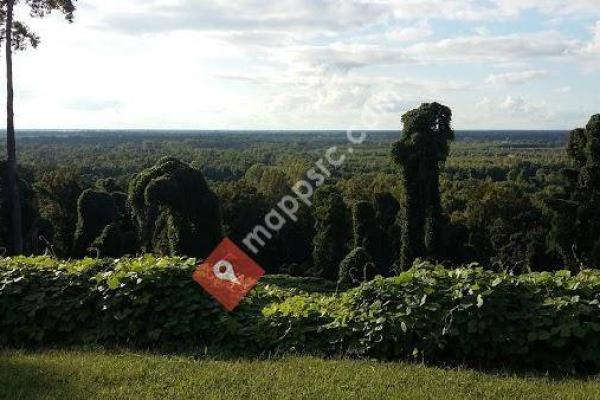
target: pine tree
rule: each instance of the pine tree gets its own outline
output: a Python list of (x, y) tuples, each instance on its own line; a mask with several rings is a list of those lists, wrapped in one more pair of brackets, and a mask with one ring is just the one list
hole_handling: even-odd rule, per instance
[[(19, 194), (17, 171), (17, 159), (15, 133), (14, 112), (13, 56), (13, 51), (23, 51), (29, 46), (36, 48), (40, 40), (38, 36), (30, 30), (28, 26), (21, 22), (14, 20), (14, 14), (15, 6), (19, 6), (20, 0), (0, 0), (0, 23), (2, 27), (0, 31), (0, 42), (4, 42), (6, 59), (7, 117), (7, 192), (11, 209), (12, 253), (19, 254), (23, 252), (23, 235), (21, 202)], [(67, 20), (71, 23), (75, 11), (74, 0), (27, 0), (24, 7), (28, 9), (31, 16), (41, 18), (56, 10), (64, 14)]]

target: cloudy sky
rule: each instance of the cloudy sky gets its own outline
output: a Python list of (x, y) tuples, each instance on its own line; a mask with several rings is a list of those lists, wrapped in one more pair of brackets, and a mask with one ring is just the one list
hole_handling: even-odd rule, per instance
[(600, 112), (600, 7), (597, 0), (212, 0), (80, 0), (75, 22), (70, 25), (57, 16), (30, 22), (43, 39), (40, 48), (16, 55), (15, 65), (17, 125), (22, 128), (170, 128), (193, 129), (327, 129), (332, 128), (397, 129), (402, 112), (428, 101), (439, 101), (453, 108), (456, 129), (496, 128), (559, 129), (584, 125), (591, 114)]

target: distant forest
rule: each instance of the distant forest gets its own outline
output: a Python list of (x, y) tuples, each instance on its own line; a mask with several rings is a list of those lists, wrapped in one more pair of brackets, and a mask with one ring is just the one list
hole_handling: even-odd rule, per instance
[[(600, 181), (600, 147), (600, 116), (593, 116), (586, 127), (572, 131), (451, 131), (449, 115), (445, 132), (439, 120), (447, 110), (422, 108), (404, 116), (403, 131), (372, 131), (356, 151), (315, 193), (313, 206), (301, 206), (297, 222), (287, 224), (254, 258), (270, 273), (287, 273), (297, 276), (322, 276), (333, 280), (348, 279), (348, 270), (361, 270), (360, 276), (391, 275), (409, 267), (417, 257), (451, 265), (477, 262), (491, 269), (517, 271), (571, 269), (600, 266)], [(18, 131), (19, 171), (26, 253), (54, 255), (61, 258), (118, 257), (146, 252), (204, 257), (224, 235), (239, 243), (306, 172), (328, 147), (346, 145), (345, 131), (286, 132), (282, 131)], [(5, 195), (0, 192), (0, 252), (11, 253), (10, 217)], [(437, 112), (436, 123), (422, 127), (430, 112)]]

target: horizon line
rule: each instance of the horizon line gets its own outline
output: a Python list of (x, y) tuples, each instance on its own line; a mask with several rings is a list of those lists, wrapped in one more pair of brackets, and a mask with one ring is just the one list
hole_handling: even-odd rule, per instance
[[(17, 128), (14, 132), (39, 131), (43, 131), (50, 132), (54, 131), (67, 132), (105, 132), (124, 131), (147, 132), (162, 132), (166, 131), (183, 132), (293, 132), (343, 132), (352, 131), (357, 132), (361, 131), (368, 132), (387, 132), (402, 131), (402, 128), (386, 129), (358, 129), (336, 128), (317, 128), (313, 129), (293, 128), (278, 129), (274, 128), (269, 129), (251, 128)], [(528, 128), (454, 128), (454, 131), (470, 132), (475, 131), (491, 132), (496, 131), (522, 131), (526, 132), (559, 131), (570, 131), (570, 128), (542, 128), (538, 129)], [(6, 133), (6, 128), (0, 128), (0, 132)]]

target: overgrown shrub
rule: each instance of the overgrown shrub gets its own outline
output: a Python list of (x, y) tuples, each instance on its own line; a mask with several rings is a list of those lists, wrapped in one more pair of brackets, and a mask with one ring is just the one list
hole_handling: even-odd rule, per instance
[(264, 312), (273, 326), (288, 327), (287, 344), (279, 343), (282, 347), (315, 351), (342, 352), (347, 355), (365, 356), (389, 359), (408, 359), (462, 363), (481, 363), (494, 366), (505, 365), (531, 365), (544, 368), (590, 367), (596, 370), (600, 365), (600, 271), (586, 270), (574, 276), (567, 271), (534, 273), (518, 276), (487, 271), (475, 266), (448, 270), (443, 267), (422, 263), (394, 278), (378, 278), (346, 292), (339, 299), (314, 295), (289, 297), (283, 303), (270, 305)]
[(422, 263), (394, 278), (379, 278), (344, 292), (321, 280), (275, 276), (266, 276), (234, 312), (226, 312), (191, 279), (195, 259), (144, 257), (134, 259), (59, 261), (44, 257), (0, 259), (0, 346), (41, 346), (71, 344), (127, 345), (148, 348), (216, 349), (238, 355), (296, 351), (332, 355), (366, 356), (392, 360), (411, 359), (437, 362), (478, 363), (495, 366), (526, 365), (549, 369), (583, 367), (599, 370), (600, 361), (600, 271), (586, 270), (574, 275), (567, 271), (534, 273), (517, 276), (486, 271), (476, 265), (453, 269)]
[(105, 260), (86, 259), (75, 262), (59, 262), (45, 257), (29, 258), (22, 257), (0, 261), (0, 345), (22, 346), (28, 345), (85, 344), (129, 345), (138, 347), (195, 348), (217, 345), (224, 350), (241, 351), (260, 350), (254, 340), (260, 336), (252, 330), (260, 329), (254, 325), (263, 322), (260, 316), (261, 305), (277, 293), (276, 289), (259, 288), (240, 306), (235, 314), (228, 314), (192, 280), (191, 276), (196, 264), (194, 259), (145, 257), (135, 259)]
[(339, 269), (339, 278), (337, 282), (349, 284), (356, 284), (370, 280), (375, 276), (375, 267), (371, 257), (364, 247), (356, 247), (348, 253), (348, 255), (341, 261)]
[(205, 258), (222, 238), (221, 213), (218, 199), (211, 189), (200, 171), (175, 158), (166, 157), (158, 161), (154, 166), (143, 171), (134, 177), (130, 183), (129, 197), (133, 213), (138, 226), (142, 250), (159, 254), (178, 255), (183, 254)]

